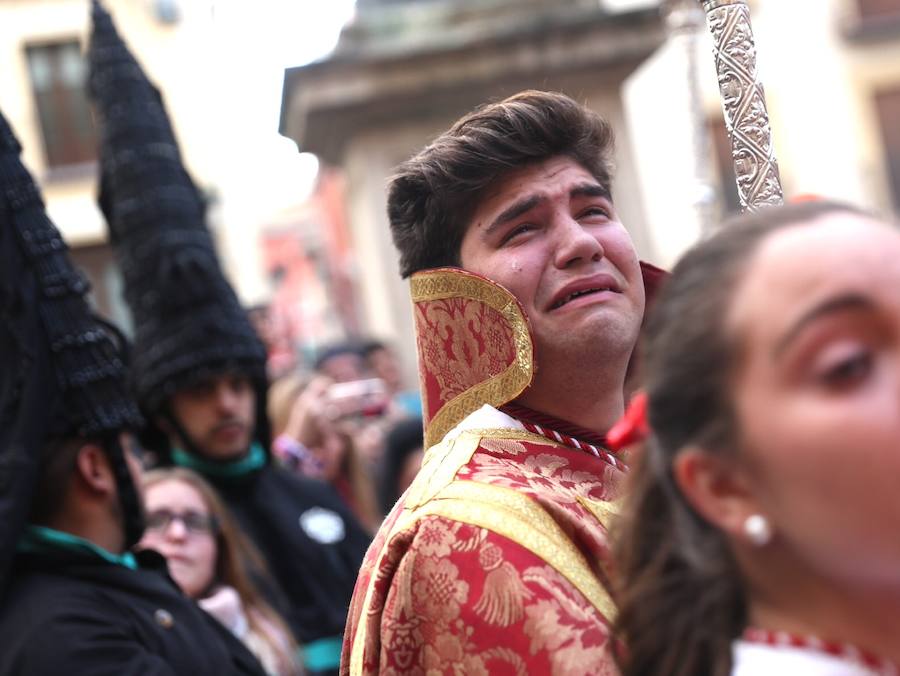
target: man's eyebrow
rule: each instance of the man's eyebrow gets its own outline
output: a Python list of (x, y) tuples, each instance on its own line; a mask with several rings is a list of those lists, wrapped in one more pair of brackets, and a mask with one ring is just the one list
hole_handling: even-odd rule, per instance
[(517, 218), (537, 206), (543, 199), (540, 195), (532, 195), (513, 204), (498, 215), (488, 227), (484, 231), (483, 235), (487, 236), (501, 226)]
[(597, 183), (583, 183), (574, 187), (570, 192), (571, 197), (579, 196), (602, 197), (611, 201), (611, 195), (609, 189)]
[(799, 318), (792, 325), (778, 341), (773, 349), (773, 356), (778, 357), (789, 345), (808, 325), (826, 315), (849, 310), (869, 310), (874, 308), (874, 303), (864, 295), (857, 293), (847, 293), (836, 297), (828, 299), (813, 307)]
[[(488, 236), (498, 228), (514, 220), (532, 209), (545, 199), (539, 195), (532, 195), (517, 202), (506, 209), (491, 222), (483, 232), (484, 236)], [(610, 190), (599, 184), (586, 182), (573, 187), (570, 191), (570, 197), (587, 196), (600, 197), (611, 200)]]

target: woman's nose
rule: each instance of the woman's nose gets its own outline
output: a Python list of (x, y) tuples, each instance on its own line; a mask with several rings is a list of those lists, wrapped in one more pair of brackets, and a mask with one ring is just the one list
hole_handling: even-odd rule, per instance
[(165, 530), (166, 537), (178, 540), (184, 539), (187, 535), (187, 530), (182, 518), (175, 517), (170, 522)]

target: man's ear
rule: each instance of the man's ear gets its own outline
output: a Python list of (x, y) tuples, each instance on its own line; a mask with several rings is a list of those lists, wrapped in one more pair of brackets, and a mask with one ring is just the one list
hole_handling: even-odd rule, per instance
[(81, 484), (85, 490), (95, 494), (104, 494), (114, 493), (116, 489), (115, 478), (109, 459), (101, 446), (96, 443), (86, 443), (79, 450), (76, 457), (76, 471)]
[(744, 526), (748, 517), (761, 513), (760, 508), (752, 489), (752, 482), (748, 474), (733, 457), (724, 457), (696, 447), (692, 447), (679, 452), (673, 463), (673, 471), (675, 482), (691, 506), (707, 521), (733, 538), (745, 539)]

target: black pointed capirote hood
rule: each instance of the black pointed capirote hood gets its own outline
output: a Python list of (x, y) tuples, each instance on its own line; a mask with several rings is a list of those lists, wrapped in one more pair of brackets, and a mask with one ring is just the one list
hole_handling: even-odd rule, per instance
[(21, 148), (7, 120), (0, 114), (0, 589), (6, 583), (4, 579), (29, 512), (42, 451), (54, 438), (113, 438), (118, 431), (140, 428), (143, 421), (129, 393), (121, 334), (93, 314), (86, 299), (90, 287), (82, 274), (71, 264), (63, 238), (47, 215), (40, 190), (20, 159)]
[(118, 33), (108, 12), (96, 0), (92, 2), (93, 25), (88, 52), (90, 91), (99, 125), (101, 182), (99, 199), (124, 276), (126, 301), (132, 311), (135, 329), (133, 367), (136, 393), (145, 411), (156, 414), (169, 397), (187, 382), (224, 368), (243, 370), (263, 384), (265, 380), (265, 351), (220, 266), (205, 218), (205, 201), (184, 167), (171, 124), (160, 95)]

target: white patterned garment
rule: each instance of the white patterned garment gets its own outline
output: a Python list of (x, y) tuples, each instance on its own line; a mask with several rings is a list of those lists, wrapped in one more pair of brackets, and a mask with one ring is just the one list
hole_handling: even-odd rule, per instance
[(862, 664), (811, 649), (782, 646), (775, 646), (738, 640), (733, 643), (733, 661), (732, 676), (885, 676), (889, 673), (871, 669)]

